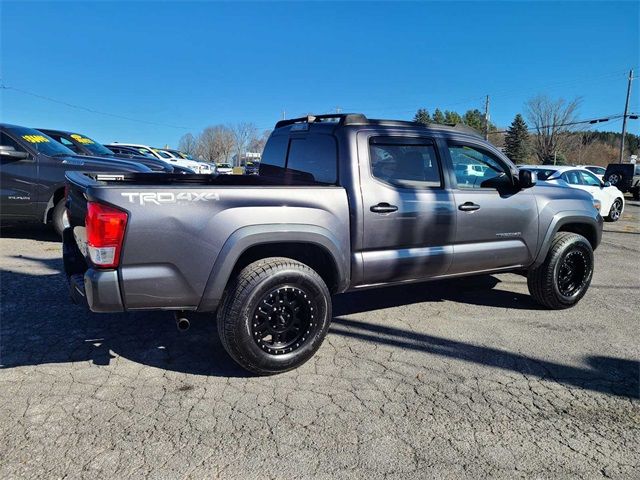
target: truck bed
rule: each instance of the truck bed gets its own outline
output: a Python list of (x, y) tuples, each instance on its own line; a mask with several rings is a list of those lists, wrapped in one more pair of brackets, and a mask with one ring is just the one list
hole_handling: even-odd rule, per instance
[[(228, 260), (236, 257), (257, 238), (275, 242), (290, 238), (293, 231), (300, 238), (328, 238), (331, 245), (324, 245), (340, 257), (341, 269), (345, 270), (342, 282), (348, 284), (350, 259), (349, 211), (346, 192), (342, 187), (290, 179), (256, 176), (156, 174), (100, 174), (69, 172), (67, 176), (68, 185), (67, 206), (71, 228), (64, 236), (65, 266), (69, 279), (84, 277), (84, 285), (90, 285), (96, 274), (106, 278), (105, 270), (93, 269), (82, 248), (87, 200), (119, 207), (129, 213), (119, 267), (108, 273), (111, 283), (116, 282), (123, 310), (149, 309), (212, 310), (218, 305), (223, 288), (215, 282), (225, 277), (229, 268)], [(91, 308), (91, 293), (86, 292)]]

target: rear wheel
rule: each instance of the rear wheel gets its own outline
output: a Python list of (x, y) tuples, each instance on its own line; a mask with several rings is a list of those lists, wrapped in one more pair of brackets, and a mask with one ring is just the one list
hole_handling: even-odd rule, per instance
[(562, 309), (572, 307), (584, 296), (591, 282), (594, 264), (593, 250), (587, 239), (580, 235), (568, 232), (559, 232), (554, 237), (546, 258), (540, 267), (529, 270), (528, 277), (528, 286), (530, 293), (538, 303), (552, 309)]
[(51, 220), (53, 227), (58, 234), (62, 237), (63, 232), (69, 225), (66, 213), (66, 210), (64, 198), (63, 197), (54, 207), (52, 213)]
[(257, 374), (266, 375), (287, 371), (300, 366), (315, 354), (327, 333), (331, 318), (331, 301), (330, 294), (323, 280), (316, 272), (306, 265), (288, 258), (274, 257), (257, 261), (244, 268), (229, 286), (218, 312), (218, 330), (223, 346), (232, 358), (244, 368)]
[(614, 222), (618, 221), (620, 218), (622, 213), (623, 205), (622, 199), (618, 198), (613, 202), (610, 210), (608, 215), (606, 218), (607, 221)]

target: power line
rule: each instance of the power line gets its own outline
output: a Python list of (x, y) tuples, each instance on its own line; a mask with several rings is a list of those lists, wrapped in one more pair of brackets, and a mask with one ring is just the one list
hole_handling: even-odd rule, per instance
[(117, 114), (96, 110), (92, 108), (74, 104), (43, 95), (18, 88), (2, 84), (0, 85), (0, 89), (13, 91), (28, 95), (37, 98), (59, 104), (72, 108), (85, 111), (91, 113), (112, 117), (135, 122), (184, 130), (191, 130), (194, 128), (175, 125), (133, 118)]
[[(532, 131), (562, 127), (579, 125), (584, 124), (594, 124), (605, 123), (619, 120), (623, 118), (625, 114), (618, 114), (605, 117), (595, 118), (564, 123), (562, 124), (555, 124), (545, 125), (534, 127), (528, 127), (527, 130)], [(634, 119), (638, 119), (638, 114), (627, 114), (627, 118)], [(507, 133), (508, 130), (491, 131), (490, 133)]]

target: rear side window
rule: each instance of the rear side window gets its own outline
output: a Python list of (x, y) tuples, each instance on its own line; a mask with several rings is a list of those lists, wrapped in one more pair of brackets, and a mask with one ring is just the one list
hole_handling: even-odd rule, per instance
[(373, 176), (385, 182), (399, 187), (408, 188), (442, 187), (440, 168), (434, 145), (430, 143), (416, 144), (403, 144), (400, 140), (393, 143), (387, 143), (382, 139), (375, 139), (375, 143), (370, 144), (370, 157)]
[(288, 136), (278, 135), (270, 138), (265, 147), (260, 164), (260, 175), (285, 177), (302, 181), (335, 184), (337, 180), (337, 149), (335, 139), (328, 135), (311, 135), (307, 137), (289, 138)]

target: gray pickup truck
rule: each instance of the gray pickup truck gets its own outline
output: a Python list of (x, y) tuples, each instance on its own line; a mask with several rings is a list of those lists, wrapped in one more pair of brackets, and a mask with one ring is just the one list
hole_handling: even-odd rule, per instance
[(526, 272), (531, 295), (541, 304), (555, 310), (575, 305), (588, 290), (593, 273), (593, 251), (601, 240), (602, 220), (589, 193), (537, 182), (534, 172), (519, 171), (503, 154), (479, 136), (463, 128), (369, 119), (361, 114), (311, 116), (279, 122), (266, 145), (258, 176), (161, 175), (138, 173), (115, 175), (68, 172), (67, 208), (70, 225), (64, 232), (64, 261), (72, 298), (96, 312), (151, 310), (174, 310), (180, 319), (190, 311), (217, 312), (217, 324), (222, 343), (232, 358), (246, 369), (264, 375), (297, 368), (316, 352), (328, 331), (332, 316), (331, 296), (353, 290), (477, 274), (512, 271)]

